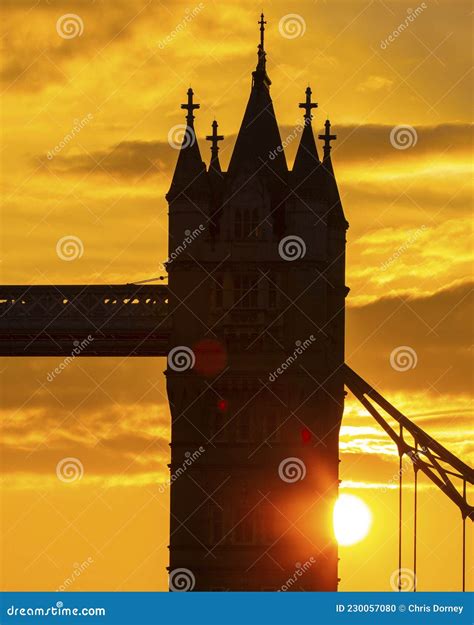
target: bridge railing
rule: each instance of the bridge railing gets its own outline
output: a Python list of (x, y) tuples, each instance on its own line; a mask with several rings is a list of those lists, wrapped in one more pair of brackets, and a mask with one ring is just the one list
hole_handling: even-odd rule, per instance
[(73, 341), (81, 341), (91, 335), (92, 340), (83, 355), (164, 355), (171, 324), (168, 312), (168, 291), (166, 286), (131, 285), (116, 285), (0, 286), (0, 355), (58, 355), (69, 352)]
[(168, 290), (166, 286), (133, 285), (100, 285), (20, 286), (0, 286), (0, 320), (11, 319), (17, 319), (21, 317), (50, 319), (55, 316), (67, 317), (88, 316), (95, 317), (99, 316), (108, 317), (112, 315), (127, 316), (151, 316), (162, 313), (166, 310)]

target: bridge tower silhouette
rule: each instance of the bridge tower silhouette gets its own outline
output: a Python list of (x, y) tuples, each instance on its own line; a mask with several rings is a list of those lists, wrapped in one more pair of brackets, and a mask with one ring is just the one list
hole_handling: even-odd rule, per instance
[[(319, 156), (312, 126), (312, 112), (317, 106), (309, 86), (306, 90), (301, 124), (282, 142), (270, 95), (270, 80), (266, 70), (265, 21), (262, 14), (256, 68), (252, 75), (250, 96), (227, 172), (220, 166), (218, 123), (212, 124), (210, 166), (203, 164), (194, 126), (194, 112), (199, 109), (189, 88), (183, 139), (167, 200), (169, 204), (169, 234), (168, 285), (135, 284), (111, 285), (0, 286), (0, 356), (128, 356), (167, 357), (166, 380), (172, 423), (170, 478), (171, 491), (170, 590), (279, 590), (293, 578), (288, 590), (337, 590), (338, 552), (331, 528), (331, 512), (338, 493), (338, 441), (346, 386), (394, 442), (399, 454), (399, 534), (398, 589), (402, 590), (402, 460), (409, 456), (414, 470), (414, 510), (417, 505), (417, 476), (420, 471), (460, 509), (462, 523), (462, 586), (465, 590), (466, 552), (466, 520), (474, 518), (474, 507), (468, 503), (467, 486), (474, 484), (474, 471), (399, 411), (344, 362), (345, 252), (347, 226), (331, 161), (331, 124), (326, 119), (322, 160)], [(291, 172), (285, 160), (284, 143), (299, 140), (295, 161)], [(415, 512), (413, 568), (416, 590), (417, 524)]]
[(171, 521), (170, 570), (189, 568), (196, 576), (196, 589), (278, 590), (294, 572), (296, 562), (313, 564), (298, 584), (304, 590), (337, 590), (337, 546), (331, 532), (331, 512), (338, 493), (338, 437), (344, 402), (344, 382), (341, 366), (344, 362), (345, 234), (347, 227), (331, 163), (329, 121), (323, 162), (319, 158), (312, 127), (312, 111), (316, 106), (307, 87), (304, 114), (295, 133), (300, 141), (293, 168), (289, 172), (271, 98), (264, 43), (263, 15), (257, 65), (253, 72), (250, 95), (227, 172), (223, 172), (219, 161), (217, 123), (212, 126), (210, 167), (206, 170), (195, 133), (193, 91), (189, 88), (185, 131), (169, 194), (169, 301), (172, 326), (166, 377), (172, 418), (171, 475), (186, 461), (186, 454), (203, 447), (205, 451), (171, 487)]

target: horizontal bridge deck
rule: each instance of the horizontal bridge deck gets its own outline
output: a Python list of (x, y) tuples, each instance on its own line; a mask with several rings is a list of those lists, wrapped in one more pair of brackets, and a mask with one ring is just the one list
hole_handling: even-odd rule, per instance
[(61, 356), (74, 354), (84, 356), (167, 356), (171, 320), (168, 310), (168, 287), (161, 285), (91, 285), (0, 286), (0, 356)]

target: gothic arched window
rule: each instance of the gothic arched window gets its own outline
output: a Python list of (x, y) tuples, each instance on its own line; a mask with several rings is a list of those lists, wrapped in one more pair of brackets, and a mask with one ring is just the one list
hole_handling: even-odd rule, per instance
[(217, 308), (222, 308), (224, 303), (223, 298), (224, 282), (224, 278), (222, 274), (220, 274), (215, 276), (215, 280), (213, 285), (214, 291), (214, 306)]
[(211, 504), (209, 511), (209, 543), (214, 546), (223, 540), (224, 536), (224, 514), (223, 509), (216, 504)]
[(257, 287), (258, 283), (258, 279), (256, 275), (252, 274), (239, 274), (234, 277), (234, 305), (239, 308), (258, 308), (258, 291)]
[(241, 239), (242, 237), (242, 216), (240, 208), (239, 207), (236, 211), (234, 221), (234, 235), (235, 239)]
[(251, 416), (249, 412), (244, 410), (239, 413), (237, 420), (237, 442), (248, 442), (250, 439), (251, 429), (250, 424)]
[(249, 236), (258, 237), (259, 233), (259, 224), (258, 211), (255, 207), (251, 212), (251, 216), (250, 229)]
[(278, 413), (276, 408), (269, 405), (266, 412), (264, 416), (264, 438), (269, 442), (277, 442), (279, 439), (279, 422)]
[(233, 535), (233, 543), (242, 545), (247, 544), (254, 544), (256, 538), (255, 525), (255, 521), (256, 517), (255, 512), (250, 506), (247, 494), (247, 486), (245, 483), (241, 490), (240, 496), (236, 502), (235, 505), (233, 517), (234, 526)]
[(259, 220), (258, 209), (254, 207), (255, 208), (237, 208), (234, 219), (234, 236), (236, 240), (243, 240), (258, 237), (259, 231)]
[(256, 511), (257, 517), (257, 538), (260, 543), (265, 544), (271, 544), (274, 539), (273, 522), (274, 520), (275, 510), (271, 504), (261, 502)]
[(277, 308), (278, 303), (278, 299), (277, 278), (276, 273), (270, 272), (267, 277), (268, 291), (268, 302), (269, 308)]
[(216, 442), (225, 442), (227, 439), (227, 418), (226, 414), (217, 408), (211, 413), (210, 432), (211, 440), (214, 440)]

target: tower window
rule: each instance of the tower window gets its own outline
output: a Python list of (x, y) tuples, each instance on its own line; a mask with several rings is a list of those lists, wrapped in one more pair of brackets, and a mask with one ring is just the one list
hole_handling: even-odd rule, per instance
[(274, 539), (273, 524), (273, 518), (276, 510), (269, 504), (265, 503), (261, 503), (257, 509), (258, 529), (258, 539), (261, 543), (266, 544), (272, 543)]
[(214, 306), (217, 308), (223, 308), (223, 285), (224, 279), (222, 274), (215, 276), (214, 289)]
[(240, 494), (235, 504), (233, 518), (234, 523), (233, 538), (233, 543), (241, 545), (248, 544), (254, 544), (256, 536), (255, 528), (256, 514), (249, 502), (248, 493), (248, 484), (245, 479), (241, 485)]
[(250, 238), (257, 238), (259, 234), (259, 227), (258, 210), (255, 208), (237, 208), (234, 219), (234, 237), (238, 240), (244, 240)]
[(250, 438), (250, 415), (243, 413), (239, 413), (237, 420), (237, 442), (248, 442)]
[(227, 427), (226, 425), (227, 417), (225, 413), (218, 409), (214, 409), (211, 415), (210, 426), (210, 435), (215, 442), (225, 442), (227, 439)]
[(209, 515), (210, 519), (209, 526), (209, 541), (211, 545), (215, 545), (223, 540), (224, 534), (224, 520), (223, 509), (218, 506), (214, 504), (210, 506)]
[(270, 407), (268, 412), (264, 415), (264, 438), (269, 442), (277, 442), (279, 439), (279, 423), (278, 416), (275, 410)]
[(269, 308), (277, 308), (278, 301), (277, 282), (277, 278), (274, 273), (270, 273), (267, 279), (268, 287), (268, 300)]
[(258, 279), (256, 275), (250, 274), (241, 274), (234, 277), (234, 305), (239, 308), (258, 308)]
[(235, 526), (233, 534), (234, 544), (239, 544), (241, 545), (254, 543), (254, 515), (247, 505), (244, 504), (237, 507), (235, 519)]

